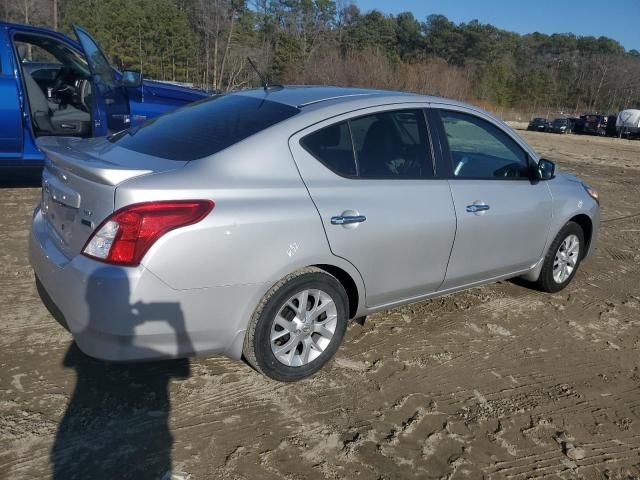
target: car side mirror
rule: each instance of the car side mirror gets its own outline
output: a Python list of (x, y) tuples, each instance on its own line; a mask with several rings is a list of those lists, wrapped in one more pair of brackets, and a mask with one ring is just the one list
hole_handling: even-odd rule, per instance
[(143, 76), (140, 72), (132, 70), (126, 70), (122, 72), (122, 76), (120, 82), (122, 86), (129, 88), (136, 88), (142, 85)]
[(548, 180), (553, 178), (555, 173), (555, 163), (547, 159), (541, 158), (538, 162), (536, 171), (536, 175), (537, 179), (542, 180)]

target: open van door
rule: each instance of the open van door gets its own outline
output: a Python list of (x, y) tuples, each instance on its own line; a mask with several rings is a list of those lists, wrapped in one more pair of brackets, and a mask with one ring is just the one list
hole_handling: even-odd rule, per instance
[(92, 107), (93, 136), (102, 136), (126, 129), (130, 124), (129, 100), (126, 91), (120, 84), (119, 76), (115, 70), (110, 64), (97, 43), (87, 32), (78, 26), (74, 26), (74, 31), (86, 57), (92, 77), (93, 96)]

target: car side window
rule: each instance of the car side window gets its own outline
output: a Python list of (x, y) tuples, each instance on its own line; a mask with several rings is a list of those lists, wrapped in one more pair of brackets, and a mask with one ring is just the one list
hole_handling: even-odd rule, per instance
[(440, 114), (448, 142), (452, 161), (453, 177), (458, 178), (487, 179), (508, 178), (529, 178), (529, 167), (527, 154), (513, 139), (499, 128), (484, 120), (475, 116), (458, 112), (442, 110)]
[(302, 146), (322, 163), (327, 167), (339, 175), (344, 176), (351, 177), (355, 176), (357, 172), (352, 143), (348, 123), (345, 121), (324, 128), (308, 135), (303, 138), (301, 142)]
[(368, 179), (419, 179), (433, 177), (433, 168), (430, 152), (425, 118), (422, 110), (400, 110), (377, 113), (348, 120), (325, 128), (308, 135), (301, 140), (302, 146), (326, 166), (339, 175), (353, 178)]
[(427, 130), (424, 115), (421, 110), (401, 110), (384, 112), (350, 120), (351, 129), (356, 155), (360, 178), (383, 179), (391, 179), (395, 178), (414, 179), (427, 178), (433, 176), (433, 168), (430, 159), (427, 137)]

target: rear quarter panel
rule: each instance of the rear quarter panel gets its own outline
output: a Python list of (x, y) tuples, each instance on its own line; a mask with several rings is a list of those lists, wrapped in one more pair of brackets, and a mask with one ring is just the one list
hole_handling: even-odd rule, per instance
[(116, 190), (116, 208), (143, 201), (196, 198), (211, 199), (216, 203), (212, 213), (200, 223), (168, 233), (155, 244), (143, 259), (143, 265), (174, 289), (189, 289), (247, 284), (264, 284), (264, 291), (287, 274), (306, 266), (318, 264), (330, 264), (346, 270), (356, 282), (364, 299), (364, 286), (357, 272), (350, 264), (331, 254), (321, 221), (292, 159), (284, 132), (276, 133), (272, 128), (207, 159), (193, 161), (182, 169), (164, 174), (150, 175), (125, 182)]

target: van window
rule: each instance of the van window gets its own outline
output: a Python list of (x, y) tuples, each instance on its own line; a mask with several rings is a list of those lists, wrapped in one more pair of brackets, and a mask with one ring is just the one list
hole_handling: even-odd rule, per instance
[(114, 135), (109, 139), (118, 146), (141, 153), (172, 160), (189, 161), (213, 155), (263, 130), (295, 115), (299, 112), (297, 108), (271, 101), (232, 94), (215, 97), (191, 104), (167, 114), (151, 119), (139, 126)]

